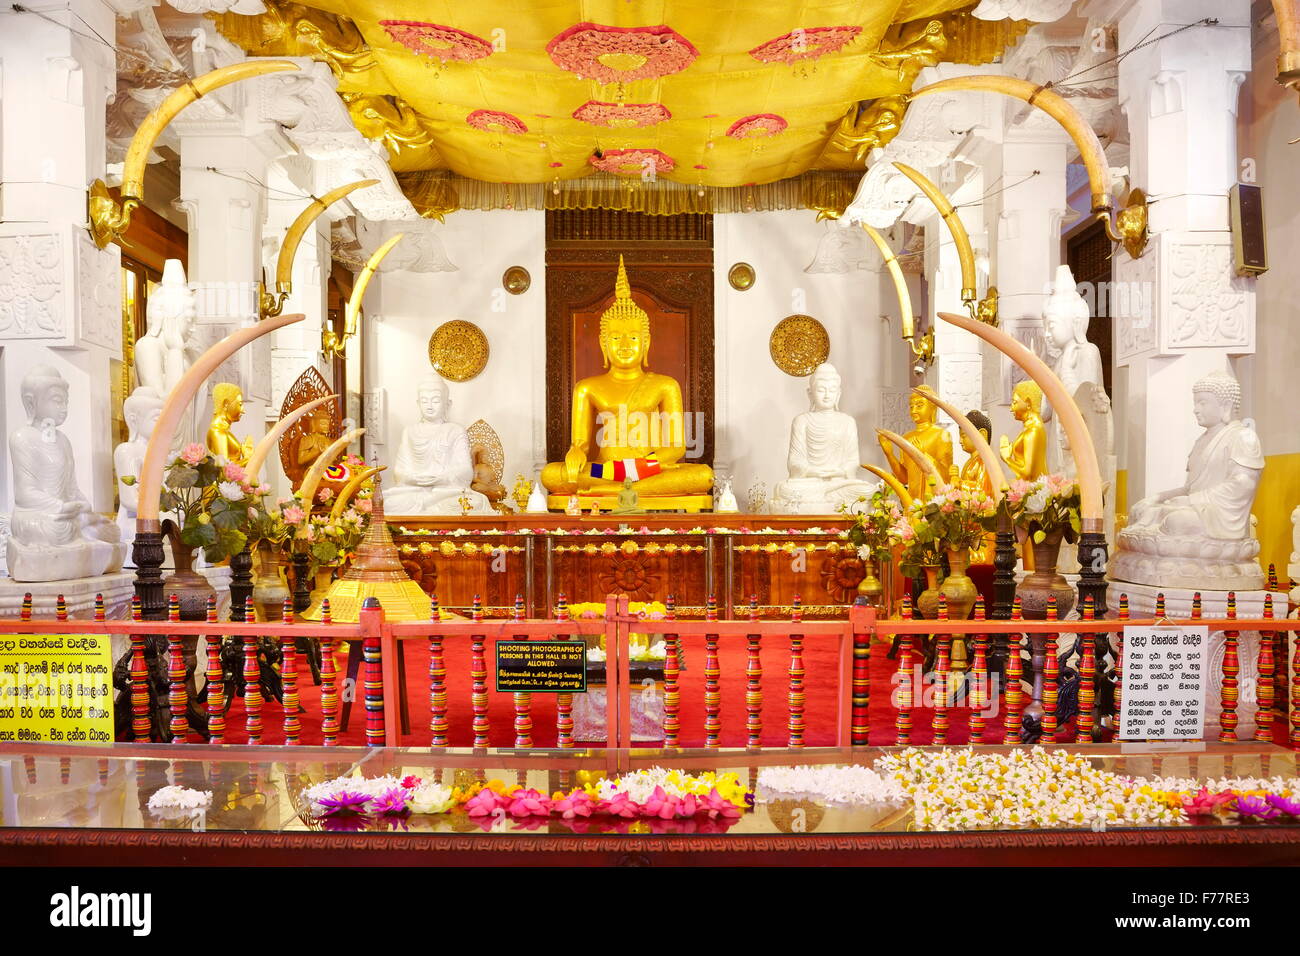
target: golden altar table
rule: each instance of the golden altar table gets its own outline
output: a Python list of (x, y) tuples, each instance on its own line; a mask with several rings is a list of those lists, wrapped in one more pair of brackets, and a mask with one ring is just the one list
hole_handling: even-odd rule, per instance
[(752, 594), (763, 617), (789, 617), (794, 597), (800, 597), (806, 618), (845, 618), (863, 574), (863, 565), (840, 533), (849, 526), (844, 516), (788, 516), (712, 513), (608, 515), (575, 517), (559, 514), (440, 517), (387, 516), (406, 571), (445, 607), (468, 608), (479, 594), (489, 616), (509, 616), (519, 595), (529, 617), (550, 615), (562, 593), (569, 603), (603, 602), (607, 593), (625, 593), (633, 601), (664, 601), (672, 593), (681, 616), (703, 616), (710, 594), (716, 598), (719, 618), (746, 617)]

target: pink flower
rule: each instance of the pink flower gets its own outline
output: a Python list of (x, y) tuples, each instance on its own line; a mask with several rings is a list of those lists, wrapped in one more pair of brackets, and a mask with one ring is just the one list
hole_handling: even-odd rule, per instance
[(333, 489), (327, 487), (319, 490), (317, 496), (317, 500), (322, 503), (328, 503), (334, 497), (334, 493)]
[(553, 802), (552, 809), (566, 820), (572, 820), (579, 817), (584, 818), (590, 817), (596, 810), (598, 803), (583, 790), (575, 790), (562, 798)]
[(514, 792), (507, 809), (511, 816), (517, 817), (540, 816), (549, 815), (551, 808), (550, 801), (535, 789), (519, 789)]
[(736, 805), (725, 799), (713, 788), (710, 793), (699, 798), (699, 804), (700, 810), (706, 812), (710, 819), (716, 819), (720, 817), (724, 819), (735, 819), (741, 815), (741, 810)]
[(627, 793), (618, 793), (610, 800), (602, 801), (598, 808), (598, 812), (603, 812), (613, 816), (628, 819), (635, 818), (638, 814), (638, 807)]
[(416, 789), (423, 783), (422, 778), (412, 774), (407, 776), (402, 779), (401, 784), (402, 787), (408, 789)]
[(1234, 796), (1231, 792), (1211, 793), (1203, 787), (1195, 794), (1189, 794), (1182, 797), (1182, 807), (1189, 817), (1203, 817), (1212, 816), (1219, 805), (1231, 801)]
[(196, 443), (188, 443), (180, 453), (181, 459), (191, 465), (196, 465), (203, 461), (207, 454), (207, 450), (203, 445)]
[(370, 498), (360, 498), (355, 501), (355, 508), (362, 513), (371, 513), (373, 509), (373, 500)]
[(251, 520), (255, 520), (257, 516), (256, 508), (250, 506), (247, 510), (248, 516)]
[(224, 467), (223, 472), (225, 477), (228, 481), (241, 482), (247, 481), (247, 476), (243, 467), (233, 462), (228, 462)]
[(652, 794), (642, 806), (642, 812), (645, 816), (656, 817), (667, 820), (676, 816), (680, 802), (679, 798), (666, 793), (662, 787), (656, 786)]
[(506, 807), (510, 803), (510, 798), (504, 796), (491, 789), (485, 788), (465, 803), (469, 817), (492, 816), (495, 810)]
[(953, 513), (956, 509), (956, 505), (950, 500), (941, 505), (940, 510), (944, 513)]
[(303, 510), (298, 507), (286, 507), (283, 511), (283, 520), (289, 524), (300, 524), (304, 519), (305, 515)]
[(315, 541), (317, 534), (315, 525), (308, 525), (304, 531), (304, 540), (311, 542)]

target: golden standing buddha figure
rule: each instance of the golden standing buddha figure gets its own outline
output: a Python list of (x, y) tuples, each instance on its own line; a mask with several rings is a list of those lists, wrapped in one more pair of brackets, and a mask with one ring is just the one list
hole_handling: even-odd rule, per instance
[[(947, 430), (937, 424), (937, 407), (920, 395), (912, 394), (909, 400), (909, 413), (916, 427), (903, 437), (933, 462), (940, 476), (950, 476), (953, 462), (951, 441)], [(925, 500), (931, 497), (926, 474), (917, 463), (905, 454), (900, 453), (896, 456), (893, 444), (882, 436), (880, 444), (890, 468), (899, 481), (906, 483), (910, 495), (915, 499)], [(935, 394), (928, 386), (920, 386), (921, 390)]]
[[(958, 484), (965, 488), (983, 492), (991, 496), (994, 490), (992, 481), (987, 474), (983, 459), (978, 454), (968, 436), (963, 431), (960, 435), (961, 449), (969, 455), (958, 476)], [(966, 417), (987, 442), (991, 440), (992, 425), (988, 417), (981, 410), (970, 410)]]
[(251, 435), (242, 442), (234, 435), (231, 425), (241, 419), (243, 410), (243, 397), (239, 386), (229, 383), (219, 383), (213, 387), (213, 416), (206, 434), (206, 445), (210, 452), (238, 465), (246, 465), (253, 450), (253, 440)]
[(712, 469), (706, 464), (682, 462), (686, 452), (685, 420), (680, 384), (672, 377), (651, 372), (646, 368), (651, 339), (649, 315), (633, 301), (623, 260), (620, 255), (614, 302), (600, 317), (599, 344), (608, 372), (580, 380), (572, 393), (571, 446), (563, 461), (546, 464), (540, 479), (550, 493), (549, 508), (564, 508), (570, 495), (578, 494), (581, 506), (613, 508), (628, 476), (644, 510), (697, 510), (711, 506)]
[(1034, 381), (1026, 380), (1014, 387), (1010, 412), (1016, 420), (1022, 422), (1022, 430), (1013, 443), (1004, 434), (1000, 440), (1000, 453), (1016, 477), (1030, 482), (1047, 473), (1047, 443), (1046, 430), (1041, 417), (1042, 390)]

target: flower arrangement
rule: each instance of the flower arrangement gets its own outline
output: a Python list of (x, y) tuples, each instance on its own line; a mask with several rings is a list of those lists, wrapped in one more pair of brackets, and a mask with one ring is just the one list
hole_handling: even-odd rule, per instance
[(899, 567), (902, 573), (909, 577), (920, 576), (924, 567), (935, 567), (940, 565), (942, 542), (923, 512), (924, 502), (915, 501), (905, 510), (893, 503), (889, 509), (890, 523), (889, 534), (893, 543), (901, 548)]
[(996, 508), (994, 500), (984, 492), (959, 485), (939, 485), (930, 499), (922, 504), (920, 510), (944, 547), (952, 549), (974, 548), (980, 544), (987, 531), (991, 530)]
[(1080, 530), (1080, 491), (1076, 480), (1055, 472), (1029, 482), (1022, 479), (1011, 483), (1005, 499), (1014, 523), (1027, 531), (1035, 543), (1041, 543), (1047, 535), (1058, 530), (1063, 531), (1065, 540), (1072, 543), (1076, 541)]
[(840, 505), (839, 511), (848, 515), (853, 519), (853, 523), (842, 535), (856, 551), (859, 558), (864, 561), (888, 559), (894, 540), (891, 529), (896, 519), (896, 509), (891, 509), (889, 496), (882, 490), (878, 490), (869, 497), (860, 495), (856, 503)]
[[(268, 520), (262, 498), (271, 491), (269, 485), (254, 484), (241, 466), (211, 454), (203, 445), (190, 442), (166, 468), (159, 504), (162, 513), (173, 515), (181, 544), (191, 548), (203, 548), (205, 557), (209, 562), (216, 563), (240, 553), (251, 540), (255, 540)], [(136, 480), (133, 476), (122, 479), (129, 484)]]
[(371, 511), (370, 500), (366, 491), (359, 495), (350, 506), (336, 517), (331, 514), (312, 514), (310, 508), (304, 504), (299, 493), (295, 492), (292, 497), (280, 499), (276, 508), (267, 514), (267, 527), (263, 538), (286, 555), (305, 554), (309, 557), (309, 574), (313, 576), (319, 568), (339, 566), (350, 559), (366, 532)]

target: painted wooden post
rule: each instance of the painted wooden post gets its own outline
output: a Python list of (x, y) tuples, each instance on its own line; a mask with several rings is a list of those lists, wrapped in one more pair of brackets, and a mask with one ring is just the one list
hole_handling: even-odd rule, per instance
[[(284, 741), (286, 745), (299, 745), (301, 732), (300, 701), (298, 684), (296, 638), (291, 635), (282, 635), (280, 640), (281, 652), (281, 669)], [(295, 621), (292, 598), (286, 598), (282, 607), (282, 625), (292, 625)]]
[[(1095, 652), (1095, 633), (1080, 632), (1075, 639), (1079, 642), (1078, 658), (1079, 676), (1078, 705), (1076, 742), (1091, 742), (1093, 734), (1096, 701), (1095, 680), (1096, 659)], [(1095, 608), (1092, 595), (1085, 597), (1081, 618), (1086, 621), (1095, 621)]]
[[(788, 724), (788, 747), (793, 748), (803, 748), (805, 721), (804, 716), (806, 696), (804, 689), (805, 668), (802, 656), (803, 636), (798, 633), (790, 633), (790, 661), (788, 671), (789, 687), (787, 699), (789, 711)], [(795, 595), (792, 600), (792, 608), (791, 621), (792, 627), (797, 627), (802, 621), (801, 596)], [(857, 745), (856, 733), (852, 742)]]
[[(986, 710), (990, 702), (988, 663), (988, 635), (981, 633), (974, 636), (974, 654), (971, 681), (971, 688), (967, 698), (969, 706), (969, 730), (971, 744), (981, 744), (985, 742)], [(986, 612), (983, 596), (977, 596), (973, 612), (973, 619), (977, 621), (985, 620)]]
[[(1004, 695), (1003, 744), (1019, 743), (1021, 738), (1021, 728), (1025, 703), (1022, 685), (1023, 675), (1023, 660), (1021, 654), (1022, 634), (1009, 634), (1007, 644), (1008, 649), (1005, 672), (1006, 685)], [(1010, 621), (1021, 621), (1023, 613), (1020, 597), (1013, 598)]]
[[(529, 748), (533, 747), (532, 732), (531, 705), (531, 695), (526, 693), (517, 693), (512, 696), (515, 714), (514, 721), (515, 738), (514, 743), (515, 748)], [(516, 594), (514, 610), (514, 621), (519, 622), (525, 621), (525, 608), (522, 594)]]
[[(264, 703), (261, 687), (261, 679), (258, 640), (256, 636), (246, 635), (243, 639), (244, 661), (244, 699), (246, 714), (245, 726), (249, 745), (257, 745), (262, 743), (262, 711)], [(250, 616), (248, 606), (244, 605), (237, 613), (240, 622), (247, 622)]]
[[(381, 637), (383, 622), (383, 611), (379, 601), (372, 596), (363, 602), (359, 617), (362, 631), (364, 672), (363, 688), (366, 717), (365, 738), (368, 747), (382, 747), (386, 744), (385, 694)], [(400, 693), (400, 688), (392, 688), (392, 693)]]
[[(1239, 694), (1238, 688), (1239, 660), (1239, 632), (1233, 629), (1224, 631), (1225, 641), (1222, 668), (1220, 731), (1218, 738), (1219, 742), (1236, 742), (1238, 719), (1237, 711)], [(1226, 617), (1230, 619), (1237, 618), (1235, 592), (1228, 593)], [(1194, 600), (1200, 597), (1198, 592)]]
[[(665, 646), (663, 724), (665, 747), (679, 747), (680, 723), (679, 713), (680, 701), (679, 676), (680, 670), (679, 648), (681, 637), (673, 632), (665, 635)], [(666, 598), (666, 605), (665, 619), (669, 621), (676, 620), (675, 595), (670, 593)]]
[[(209, 743), (219, 745), (224, 744), (225, 726), (225, 697), (224, 674), (221, 658), (222, 639), (220, 633), (211, 633), (205, 636), (207, 662), (206, 681)], [(209, 595), (206, 611), (206, 624), (218, 625), (216, 595)]]
[[(719, 638), (717, 634), (705, 634), (706, 657), (704, 669), (705, 683), (705, 748), (715, 749), (719, 747), (720, 729), (720, 669), (718, 653), (718, 644)], [(716, 597), (711, 594), (707, 597), (705, 621), (717, 621)]]
[[(188, 696), (186, 685), (186, 665), (181, 636), (176, 633), (169, 633), (167, 638), (168, 646), (168, 673), (170, 685), (169, 697), (171, 742), (177, 744), (186, 744), (189, 729), (187, 720)], [(168, 620), (171, 624), (180, 624), (180, 608), (178, 595), (173, 594), (169, 597)]]
[[(1059, 677), (1058, 644), (1056, 632), (1049, 632), (1046, 637), (1045, 646), (1044, 676), (1042, 696), (1043, 710), (1041, 743), (1055, 742), (1057, 729), (1057, 708), (1059, 696)], [(1046, 621), (1053, 622), (1059, 620), (1055, 596), (1049, 596), (1046, 614)]]
[(441, 622), (440, 609), (437, 597), (433, 594), (430, 601), (430, 616), (431, 628), (429, 642), (430, 658), (428, 674), (429, 678), (429, 693), (431, 713), (430, 729), (431, 733), (431, 746), (438, 748), (448, 747), (448, 698), (446, 682), (446, 669), (444, 657), (443, 639), (436, 629)]
[[(573, 694), (559, 694), (556, 700), (556, 707), (557, 747), (565, 749), (574, 748), (573, 732), (574, 724), (572, 715), (573, 699)], [(566, 595), (562, 592), (557, 595), (556, 621), (569, 621), (570, 617)]]
[(949, 620), (946, 596), (940, 592), (938, 600), (936, 640), (937, 638), (935, 704), (931, 725), (933, 744), (942, 745), (947, 743), (949, 725), (951, 658), (952, 635), (944, 629)]
[[(911, 739), (914, 696), (912, 646), (913, 638), (911, 634), (900, 635), (899, 660), (895, 693), (897, 701), (897, 706), (895, 722), (896, 744), (902, 746), (911, 745)], [(901, 617), (904, 622), (913, 620), (913, 610), (910, 596), (903, 596), (901, 608)]]
[[(488, 714), (487, 671), (485, 652), (485, 635), (480, 631), (473, 634), (471, 638), (471, 675), (472, 689), (471, 700), (473, 717), (472, 722), (474, 748), (485, 748), (489, 746), (490, 723)], [(472, 621), (479, 624), (483, 621), (482, 597), (476, 593), (473, 600), (472, 613)]]
[[(1272, 742), (1273, 722), (1274, 718), (1273, 709), (1275, 698), (1275, 679), (1276, 665), (1273, 647), (1277, 631), (1268, 630), (1259, 632), (1259, 646), (1257, 662), (1257, 679), (1255, 729), (1254, 739), (1261, 742)], [(1266, 595), (1263, 613), (1264, 619), (1271, 620), (1274, 616), (1273, 597), (1271, 593)]]
[[(1114, 740), (1120, 740), (1120, 718), (1122, 711), (1123, 685), (1123, 659), (1124, 653), (1123, 632), (1122, 627), (1116, 635), (1115, 685), (1114, 704)], [(1130, 618), (1130, 614), (1128, 598), (1126, 593), (1121, 593), (1119, 600), (1118, 617), (1119, 622), (1127, 622)]]
[[(140, 633), (131, 633), (131, 648), (130, 678), (131, 688), (132, 720), (132, 735), (135, 742), (148, 742), (151, 737), (151, 721), (148, 703), (148, 671), (145, 658), (145, 636)], [(133, 622), (139, 623), (143, 621), (141, 600), (138, 596), (133, 596), (131, 606), (131, 618)]]
[[(340, 723), (340, 703), (337, 682), (336, 640), (327, 633), (320, 640), (321, 656), (321, 688), (322, 732), (324, 746), (337, 746)], [(332, 614), (329, 598), (324, 598), (321, 603), (321, 623), (324, 628), (332, 625)]]
[[(760, 653), (760, 634), (751, 633), (747, 635), (746, 692), (746, 716), (747, 748), (756, 749), (761, 747), (762, 726), (763, 726), (761, 713), (763, 700), (762, 683), (762, 669)], [(749, 607), (749, 619), (751, 623), (759, 621), (757, 595), (751, 595)]]

